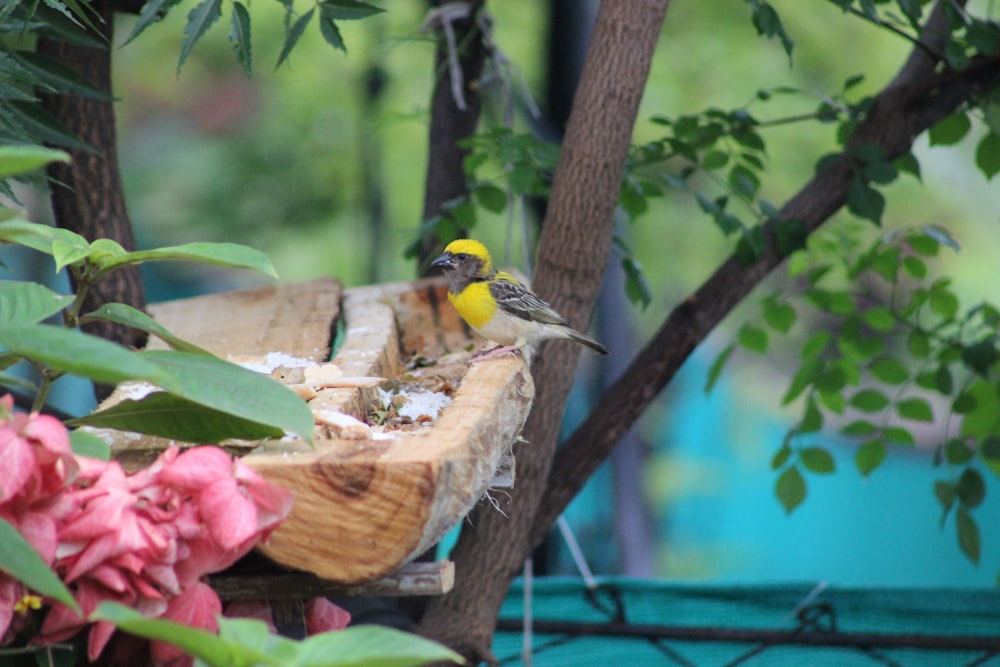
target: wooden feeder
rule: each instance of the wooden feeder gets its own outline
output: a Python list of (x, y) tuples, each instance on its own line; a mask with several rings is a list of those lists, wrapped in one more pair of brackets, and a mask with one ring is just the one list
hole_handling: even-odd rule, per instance
[[(435, 279), (342, 290), (333, 278), (307, 282), (205, 296), (149, 306), (149, 314), (177, 335), (225, 358), (244, 359), (278, 352), (319, 363), (326, 361), (339, 324), (342, 340), (333, 362), (343, 377), (316, 391), (309, 404), (322, 423), (331, 412), (344, 413), (371, 424), (387, 417), (378, 385), (394, 387), (416, 383), (450, 395), (451, 401), (433, 420), (396, 427), (342, 427), (335, 421), (315, 426), (315, 447), (287, 446), (281, 442), (251, 443), (243, 460), (268, 480), (287, 488), (294, 496), (293, 511), (260, 550), (273, 561), (341, 585), (407, 578), (398, 569), (437, 542), (492, 488), (512, 484), (511, 448), (529, 412), (534, 392), (531, 376), (520, 355), (469, 364), (469, 346), (482, 341), (469, 332), (447, 301), (445, 283)], [(169, 443), (162, 439), (110, 431), (113, 455), (127, 468), (142, 467)], [(451, 587), (449, 563), (415, 568), (418, 576), (437, 573), (440, 593)], [(105, 404), (121, 400), (121, 387)]]

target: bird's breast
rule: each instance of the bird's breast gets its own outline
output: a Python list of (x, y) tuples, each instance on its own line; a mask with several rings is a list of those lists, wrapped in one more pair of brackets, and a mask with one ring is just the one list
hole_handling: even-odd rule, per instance
[(483, 281), (471, 283), (458, 294), (449, 291), (448, 297), (462, 318), (474, 329), (479, 329), (493, 317), (497, 310), (496, 300), (490, 295), (488, 282)]

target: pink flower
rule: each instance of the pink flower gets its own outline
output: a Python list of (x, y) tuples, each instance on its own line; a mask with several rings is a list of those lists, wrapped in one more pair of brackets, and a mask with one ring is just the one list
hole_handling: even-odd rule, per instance
[[(15, 502), (28, 503), (51, 496), (75, 479), (78, 469), (75, 458), (70, 447), (67, 431), (59, 420), (49, 415), (13, 413), (13, 398), (9, 395), (0, 398), (0, 506)], [(1, 415), (10, 415), (6, 420)]]
[(306, 629), (306, 634), (311, 635), (334, 630), (339, 630), (347, 627), (351, 619), (351, 613), (324, 598), (315, 598), (305, 603), (304, 610)]
[[(11, 397), (0, 398), (0, 516), (14, 525), (70, 587), (84, 615), (55, 602), (47, 614), (35, 642), (60, 641), (86, 627), (87, 617), (101, 601), (110, 600), (129, 605), (147, 617), (164, 617), (215, 632), (221, 605), (216, 594), (202, 580), (207, 574), (226, 568), (268, 535), (291, 510), (291, 494), (262, 479), (248, 467), (216, 447), (169, 448), (148, 468), (127, 476), (118, 463), (74, 458), (66, 430), (58, 420), (42, 415), (11, 414)], [(15, 607), (26, 592), (22, 585), (0, 571), (0, 640), (12, 625)], [(112, 625), (99, 621), (89, 630), (88, 655), (92, 661), (100, 655), (114, 632)], [(150, 649), (155, 665), (190, 665), (190, 660), (173, 648), (155, 645)]]

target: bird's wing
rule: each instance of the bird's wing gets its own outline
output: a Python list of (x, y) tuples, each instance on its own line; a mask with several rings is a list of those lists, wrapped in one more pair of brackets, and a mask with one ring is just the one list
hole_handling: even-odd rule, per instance
[(489, 283), (491, 293), (503, 311), (526, 320), (534, 321), (545, 324), (566, 325), (565, 321), (545, 302), (531, 292), (512, 276), (504, 273), (498, 273), (495, 279)]

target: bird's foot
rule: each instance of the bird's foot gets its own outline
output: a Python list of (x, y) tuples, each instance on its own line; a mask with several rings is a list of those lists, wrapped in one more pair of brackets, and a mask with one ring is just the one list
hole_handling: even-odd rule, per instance
[(523, 355), (522, 347), (515, 344), (516, 345), (497, 346), (493, 348), (475, 353), (470, 359), (470, 362), (476, 362), (499, 358), (506, 356), (512, 356), (521, 351)]

